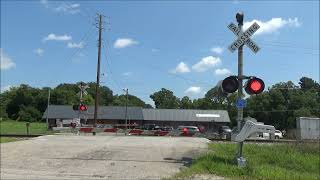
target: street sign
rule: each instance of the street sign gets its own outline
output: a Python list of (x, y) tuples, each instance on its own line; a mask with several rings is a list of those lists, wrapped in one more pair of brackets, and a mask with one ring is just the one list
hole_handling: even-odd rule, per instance
[(242, 108), (246, 107), (246, 101), (243, 99), (237, 99), (236, 102), (236, 107), (238, 108)]
[(231, 23), (228, 26), (228, 27), (238, 38), (227, 48), (232, 52), (233, 52), (238, 49), (241, 45), (245, 44), (255, 53), (257, 53), (260, 49), (256, 43), (249, 38), (261, 27), (255, 22), (244, 32), (242, 32), (235, 24)]

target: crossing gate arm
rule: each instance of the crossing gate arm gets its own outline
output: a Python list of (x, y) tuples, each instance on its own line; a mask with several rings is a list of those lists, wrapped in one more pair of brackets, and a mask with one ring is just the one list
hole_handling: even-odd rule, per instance
[(240, 132), (236, 133), (232, 133), (231, 138), (232, 141), (241, 142), (245, 141), (245, 139), (249, 137), (251, 134), (256, 133), (270, 133), (272, 138), (274, 138), (275, 128), (274, 126), (268, 125), (264, 125), (252, 122), (253, 121), (246, 121), (246, 122)]

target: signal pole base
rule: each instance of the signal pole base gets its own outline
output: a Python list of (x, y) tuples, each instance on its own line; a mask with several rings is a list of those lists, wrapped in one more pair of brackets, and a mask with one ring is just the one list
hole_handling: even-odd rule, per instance
[(244, 157), (240, 156), (241, 157), (237, 157), (237, 159), (236, 159), (238, 167), (245, 167), (246, 165), (246, 159)]

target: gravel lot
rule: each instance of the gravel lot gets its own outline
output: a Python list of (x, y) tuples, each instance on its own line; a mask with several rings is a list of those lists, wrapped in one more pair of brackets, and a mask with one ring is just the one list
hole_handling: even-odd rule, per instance
[(204, 138), (180, 137), (153, 137), (131, 136), (82, 136), (50, 135), (30, 139), (28, 140), (1, 144), (1, 179), (158, 179), (171, 176), (176, 173), (182, 168), (190, 164), (192, 159), (200, 153), (206, 151), (208, 140)]

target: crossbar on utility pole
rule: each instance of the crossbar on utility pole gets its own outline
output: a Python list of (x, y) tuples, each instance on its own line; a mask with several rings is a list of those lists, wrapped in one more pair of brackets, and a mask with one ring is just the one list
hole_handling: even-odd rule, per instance
[[(94, 122), (93, 126), (96, 127), (97, 125), (97, 117), (98, 109), (99, 95), (99, 91), (100, 75), (100, 67), (101, 51), (101, 43), (102, 27), (102, 16), (103, 15), (99, 14), (99, 33), (98, 50), (98, 55), (97, 72), (97, 78), (96, 85), (95, 100), (94, 117)], [(95, 135), (95, 131), (93, 134)]]

